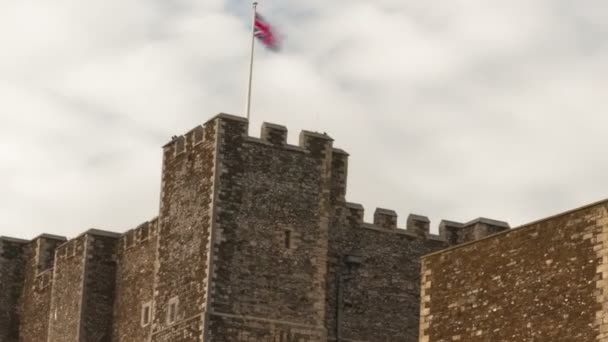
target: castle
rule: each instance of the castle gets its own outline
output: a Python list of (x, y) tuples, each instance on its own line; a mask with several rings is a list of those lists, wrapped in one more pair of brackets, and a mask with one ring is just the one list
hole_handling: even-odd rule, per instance
[[(458, 298), (468, 304), (467, 295), (477, 286), (467, 282), (475, 271), (462, 265), (461, 253), (475, 254), (468, 243), (508, 229), (507, 223), (483, 218), (464, 223), (441, 221), (440, 236), (430, 234), (428, 217), (410, 214), (401, 229), (395, 211), (376, 208), (372, 223), (364, 222), (364, 207), (346, 201), (348, 153), (333, 146), (333, 141), (328, 135), (304, 131), (300, 133), (298, 146), (288, 145), (286, 127), (264, 123), (260, 139), (248, 136), (248, 120), (223, 113), (164, 145), (159, 215), (123, 234), (91, 229), (72, 239), (45, 234), (30, 241), (0, 237), (0, 342), (215, 342), (394, 341), (415, 342), (420, 338), (426, 341), (446, 341), (469, 333), (465, 328), (444, 324), (454, 318), (448, 298)], [(424, 279), (420, 278), (420, 257), (461, 243), (464, 247), (424, 258)]]

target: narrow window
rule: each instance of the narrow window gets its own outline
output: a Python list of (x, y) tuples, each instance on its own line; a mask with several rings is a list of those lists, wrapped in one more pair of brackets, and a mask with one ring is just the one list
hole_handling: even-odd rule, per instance
[(175, 322), (176, 317), (176, 303), (171, 303), (169, 307), (169, 323), (171, 323)]
[(174, 297), (169, 300), (168, 306), (167, 317), (167, 323), (170, 324), (174, 323), (177, 319), (178, 311), (178, 307), (179, 301), (178, 297)]
[(292, 247), (292, 241), (291, 231), (289, 230), (285, 230), (285, 240), (284, 238), (285, 248), (287, 249), (291, 249)]
[(151, 317), (151, 303), (144, 303), (142, 306), (142, 313), (141, 324), (142, 326), (146, 326), (150, 323)]

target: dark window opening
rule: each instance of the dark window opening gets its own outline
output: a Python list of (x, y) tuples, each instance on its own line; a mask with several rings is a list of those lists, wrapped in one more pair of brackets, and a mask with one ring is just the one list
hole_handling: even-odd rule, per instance
[(176, 316), (176, 305), (175, 303), (171, 303), (169, 309), (169, 322), (171, 323), (175, 322)]
[(142, 326), (145, 326), (149, 324), (151, 320), (151, 304), (149, 303), (144, 303), (142, 307), (142, 315), (141, 322)]
[(285, 247), (286, 249), (290, 249), (292, 248), (291, 237), (291, 231), (287, 230), (285, 232)]
[(170, 324), (174, 323), (177, 319), (178, 313), (179, 299), (176, 297), (174, 297), (169, 300), (168, 306), (167, 317), (167, 323)]

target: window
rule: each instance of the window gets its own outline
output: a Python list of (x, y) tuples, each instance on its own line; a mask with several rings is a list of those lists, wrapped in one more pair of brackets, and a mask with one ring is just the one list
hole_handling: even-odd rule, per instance
[(284, 238), (285, 248), (287, 249), (291, 249), (292, 247), (292, 232), (289, 230), (285, 230), (285, 234)]
[(142, 327), (144, 327), (148, 325), (150, 323), (151, 319), (151, 304), (149, 301), (148, 303), (144, 303), (142, 306), (141, 317), (141, 323)]
[(175, 322), (177, 320), (178, 312), (178, 307), (179, 301), (178, 297), (174, 297), (169, 300), (168, 304), (167, 317), (167, 324), (171, 324)]

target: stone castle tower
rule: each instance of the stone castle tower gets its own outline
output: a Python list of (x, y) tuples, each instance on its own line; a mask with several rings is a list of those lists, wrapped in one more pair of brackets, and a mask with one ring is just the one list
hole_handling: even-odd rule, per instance
[(507, 223), (485, 219), (478, 219), (464, 224), (442, 220), (439, 237), (429, 234), (429, 219), (419, 215), (408, 215), (405, 229), (398, 228), (397, 214), (391, 210), (376, 208), (372, 224), (363, 221), (363, 206), (345, 201), (348, 154), (333, 146), (333, 141), (328, 135), (302, 131), (297, 146), (287, 144), (287, 129), (282, 126), (264, 123), (260, 139), (248, 136), (248, 121), (240, 117), (221, 114), (164, 146), (159, 216), (121, 235), (92, 229), (71, 240), (46, 234), (29, 241), (0, 237), (0, 342), (209, 342), (398, 341), (413, 342), (418, 340), (420, 297), (420, 256), (507, 229)]

